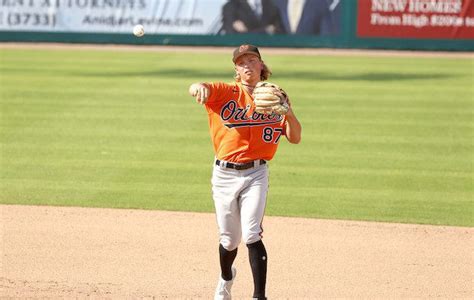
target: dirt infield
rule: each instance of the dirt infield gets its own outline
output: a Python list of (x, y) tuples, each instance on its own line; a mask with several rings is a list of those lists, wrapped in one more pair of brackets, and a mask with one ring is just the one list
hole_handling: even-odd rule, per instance
[[(0, 277), (0, 297), (27, 298), (104, 298), (211, 299), (217, 281), (218, 267), (216, 222), (213, 214), (131, 210), (0, 205), (1, 260)], [(473, 228), (431, 226), (266, 217), (264, 238), (269, 255), (268, 294), (269, 299), (373, 298), (473, 298)], [(250, 299), (252, 282), (246, 247), (241, 245), (236, 263), (238, 273), (234, 288), (234, 299)]]

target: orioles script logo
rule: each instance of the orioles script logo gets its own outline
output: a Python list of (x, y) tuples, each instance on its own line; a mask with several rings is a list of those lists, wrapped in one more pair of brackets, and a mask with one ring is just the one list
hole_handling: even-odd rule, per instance
[(261, 114), (256, 112), (253, 112), (250, 117), (247, 115), (250, 109), (250, 105), (248, 105), (244, 108), (238, 107), (237, 103), (233, 100), (231, 100), (222, 107), (220, 114), (221, 119), (225, 122), (224, 125), (229, 128), (246, 127), (261, 126), (263, 125), (279, 123), (283, 118), (283, 116), (274, 113), (270, 115)]

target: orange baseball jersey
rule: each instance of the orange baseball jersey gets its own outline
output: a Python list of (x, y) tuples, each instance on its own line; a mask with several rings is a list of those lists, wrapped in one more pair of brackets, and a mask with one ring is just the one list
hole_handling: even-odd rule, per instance
[(216, 83), (205, 83), (210, 90), (210, 94), (208, 100), (205, 105), (208, 113), (210, 134), (214, 147), (215, 155), (217, 159), (236, 163), (244, 163), (258, 159), (271, 160), (276, 152), (280, 138), (285, 134), (285, 117), (278, 114), (266, 115), (254, 112), (255, 106), (252, 98), (244, 89), (240, 83), (227, 84), (227, 83), (218, 82)]

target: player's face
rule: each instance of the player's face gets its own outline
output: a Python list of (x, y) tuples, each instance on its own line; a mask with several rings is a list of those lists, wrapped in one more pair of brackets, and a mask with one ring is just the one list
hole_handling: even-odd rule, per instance
[(255, 84), (260, 81), (260, 76), (263, 66), (261, 60), (257, 56), (249, 54), (245, 54), (237, 59), (235, 66), (236, 70), (239, 74), (242, 82), (251, 84)]

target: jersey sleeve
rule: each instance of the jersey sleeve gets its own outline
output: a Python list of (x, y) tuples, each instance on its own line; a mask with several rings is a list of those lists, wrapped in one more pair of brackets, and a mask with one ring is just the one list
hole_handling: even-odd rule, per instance
[(205, 85), (209, 88), (210, 92), (210, 94), (207, 102), (206, 105), (212, 105), (217, 104), (223, 102), (231, 97), (232, 97), (233, 91), (235, 89), (235, 85), (221, 82), (211, 82), (209, 83), (205, 83)]

